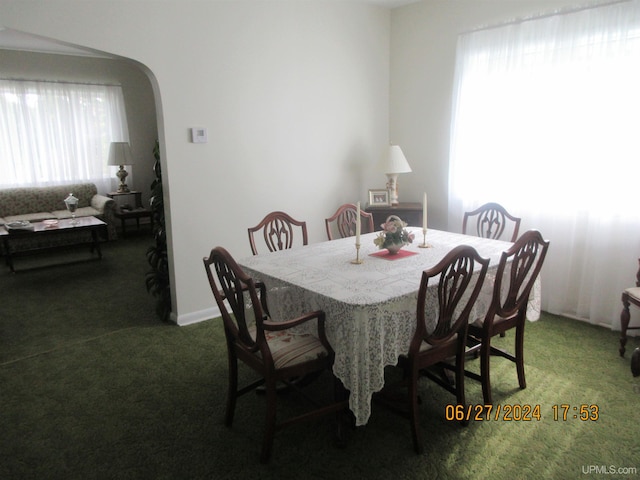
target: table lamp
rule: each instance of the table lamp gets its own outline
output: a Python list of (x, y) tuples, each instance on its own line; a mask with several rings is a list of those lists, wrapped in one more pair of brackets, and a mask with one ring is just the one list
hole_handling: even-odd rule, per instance
[(399, 202), (398, 197), (397, 178), (398, 174), (412, 172), (412, 170), (405, 157), (401, 149), (398, 145), (390, 145), (386, 159), (383, 162), (383, 169), (386, 174), (388, 179), (387, 188), (390, 193), (390, 201), (391, 205), (398, 205)]
[(128, 173), (124, 167), (126, 165), (132, 165), (134, 163), (129, 144), (128, 142), (112, 142), (110, 146), (108, 162), (108, 165), (119, 166), (119, 170), (117, 171), (116, 175), (120, 182), (117, 192), (120, 193), (126, 193), (130, 192), (125, 180), (128, 175)]

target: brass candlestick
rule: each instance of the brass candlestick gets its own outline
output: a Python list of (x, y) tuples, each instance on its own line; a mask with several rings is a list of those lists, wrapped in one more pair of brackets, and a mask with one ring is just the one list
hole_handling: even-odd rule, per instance
[(427, 244), (426, 242), (426, 238), (427, 228), (424, 228), (422, 229), (423, 233), (423, 243), (419, 245), (419, 248), (431, 248), (432, 246), (431, 244)]
[(361, 244), (359, 243), (357, 243), (355, 244), (356, 248), (356, 259), (352, 260), (351, 263), (354, 264), (361, 264), (363, 263), (363, 259), (362, 261), (359, 256), (359, 252)]

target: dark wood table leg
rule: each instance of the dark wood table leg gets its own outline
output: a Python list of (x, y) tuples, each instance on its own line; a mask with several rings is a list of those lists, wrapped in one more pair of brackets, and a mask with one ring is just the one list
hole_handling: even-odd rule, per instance
[(11, 273), (15, 273), (15, 270), (12, 257), (9, 243), (8, 236), (4, 236), (6, 237), (3, 237), (3, 241), (5, 256), (5, 261), (10, 270)]
[(92, 246), (91, 251), (96, 251), (99, 259), (102, 259), (102, 254), (99, 242), (98, 236), (98, 232), (96, 228), (92, 228), (91, 233), (93, 242)]
[(621, 299), (623, 304), (623, 308), (621, 314), (621, 326), (620, 345), (619, 350), (620, 356), (624, 356), (625, 350), (625, 346), (627, 341), (627, 337), (626, 333), (629, 325), (630, 319), (629, 304), (628, 295), (625, 291), (622, 295)]

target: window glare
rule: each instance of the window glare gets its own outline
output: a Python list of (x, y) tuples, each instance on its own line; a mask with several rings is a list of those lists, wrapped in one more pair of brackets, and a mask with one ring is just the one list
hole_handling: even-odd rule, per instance
[(30, 186), (81, 181), (93, 182), (102, 185), (113, 176), (106, 162), (111, 141), (128, 141), (128, 128), (121, 86), (78, 84), (58, 82), (0, 80), (0, 168), (1, 174), (0, 187)]
[[(489, 44), (480, 31), (480, 42), (474, 45), (471, 38), (459, 48), (457, 98), (452, 149), (452, 194), (460, 197), (481, 199), (487, 196), (483, 179), (502, 184), (500, 193), (511, 205), (529, 201), (545, 202), (549, 208), (557, 209), (559, 200), (573, 199), (567, 207), (606, 211), (613, 207), (634, 209), (634, 183), (640, 172), (638, 137), (640, 120), (640, 25), (624, 30), (597, 29), (573, 36), (560, 34), (552, 39), (525, 35), (510, 42)], [(528, 181), (514, 185), (513, 178), (520, 174), (525, 174)], [(541, 184), (548, 188), (543, 198), (536, 194)]]

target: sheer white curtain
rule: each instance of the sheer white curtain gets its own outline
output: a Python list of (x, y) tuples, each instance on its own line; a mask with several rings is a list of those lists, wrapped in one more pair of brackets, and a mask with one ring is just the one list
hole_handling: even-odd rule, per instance
[(120, 86), (81, 84), (58, 82), (0, 80), (0, 187), (8, 187), (55, 184), (79, 181), (94, 182), (101, 192), (109, 191), (114, 177), (113, 167), (106, 166), (111, 141), (129, 141), (123, 94)]
[(619, 329), (620, 295), (623, 288), (634, 284), (640, 250), (640, 199), (637, 194), (640, 176), (640, 2), (631, 1), (525, 20), (461, 35), (459, 39), (454, 90), (449, 189), (450, 227), (462, 226), (462, 213), (490, 200), (500, 203), (513, 214), (523, 218), (523, 229), (538, 228), (551, 243), (543, 273), (542, 309), (572, 316)]

